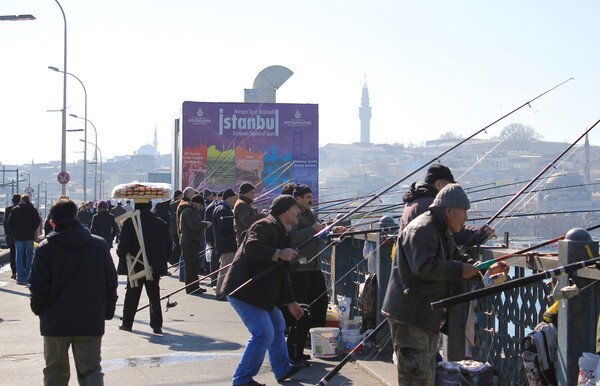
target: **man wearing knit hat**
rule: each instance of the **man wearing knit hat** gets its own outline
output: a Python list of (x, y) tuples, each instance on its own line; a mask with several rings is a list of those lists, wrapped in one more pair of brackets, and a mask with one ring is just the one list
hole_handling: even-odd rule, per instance
[[(449, 184), (455, 183), (452, 173), (447, 166), (440, 164), (433, 164), (428, 168), (424, 182), (414, 182), (404, 194), (403, 199), (405, 205), (400, 222), (400, 231), (419, 215), (427, 211), (439, 191), (444, 187)], [(486, 226), (480, 227), (465, 226), (454, 234), (454, 239), (458, 245), (477, 245), (482, 244), (489, 238), (494, 236), (494, 230)]]
[(254, 222), (265, 217), (265, 214), (258, 212), (258, 210), (252, 206), (255, 193), (255, 188), (251, 183), (245, 182), (240, 185), (238, 198), (234, 206), (234, 226), (236, 233), (236, 237), (237, 245), (240, 246), (243, 240), (246, 231)]
[(305, 313), (295, 299), (289, 280), (289, 264), (296, 258), (298, 251), (291, 247), (287, 233), (298, 221), (299, 209), (294, 198), (289, 195), (281, 195), (273, 200), (269, 216), (252, 223), (242, 245), (237, 251), (224, 283), (223, 292), (252, 335), (248, 342), (232, 380), (233, 385), (262, 385), (253, 379), (258, 373), (268, 350), (271, 368), (278, 382), (284, 381), (305, 367), (305, 364), (291, 364), (285, 341), (285, 320), (277, 305), (283, 304), (297, 320)]
[(457, 184), (447, 184), (436, 196), (428, 211), (419, 216), (407, 225), (398, 236), (397, 255), (393, 262), (391, 275), (381, 311), (388, 318), (397, 360), (398, 384), (434, 384), (435, 358), (439, 348), (440, 328), (445, 319), (443, 310), (432, 310), (430, 304), (434, 301), (447, 297), (449, 293), (451, 283), (471, 278), (479, 274), (474, 262), (463, 256), (455, 245), (452, 233), (460, 230), (467, 219), (467, 211), (470, 207), (470, 202), (461, 186)]

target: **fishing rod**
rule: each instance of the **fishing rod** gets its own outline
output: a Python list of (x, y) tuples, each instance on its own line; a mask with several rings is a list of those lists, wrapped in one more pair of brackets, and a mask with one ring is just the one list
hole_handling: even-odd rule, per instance
[[(182, 291), (188, 287), (194, 285), (199, 284), (203, 279), (209, 278), (215, 274), (217, 274), (221, 271), (226, 269), (230, 267), (231, 263), (225, 266), (218, 269), (204, 276), (200, 277), (196, 280), (180, 288), (165, 295), (158, 300), (161, 301), (170, 298), (170, 296), (174, 295)], [(140, 308), (135, 312), (138, 312), (150, 306), (150, 303)], [(178, 302), (170, 303), (168, 304), (172, 304), (167, 308), (169, 308), (176, 306)]]
[[(600, 212), (600, 209), (583, 209), (581, 210), (562, 211), (542, 212), (520, 213), (510, 215), (505, 217), (506, 218), (529, 217), (539, 216), (546, 215), (569, 214), (587, 213), (591, 213)], [(476, 218), (470, 219), (470, 218), (466, 221), (476, 221), (485, 220), (491, 217), (479, 217), (481, 218)]]
[(526, 190), (534, 183), (545, 173), (561, 158), (570, 150), (587, 134), (600, 122), (600, 120), (598, 120), (589, 128), (576, 140), (572, 143), (562, 152), (553, 160), (545, 167), (532, 179), (516, 193), (493, 215), (488, 219), (484, 225), (485, 226), (489, 227), (494, 220), (501, 214)]
[(588, 267), (600, 262), (600, 256), (592, 259), (582, 261), (569, 264), (553, 269), (544, 271), (522, 278), (510, 280), (503, 283), (490, 286), (479, 289), (466, 293), (454, 296), (437, 301), (431, 303), (431, 308), (435, 310), (463, 303), (501, 292), (528, 285), (541, 280), (554, 278), (564, 274), (570, 273), (580, 269)]
[[(309, 239), (308, 239), (295, 248), (299, 250), (310, 243), (315, 238), (317, 238), (329, 232), (332, 228), (380, 197), (398, 185), (414, 175), (432, 163), (439, 160), (439, 159), (486, 130), (498, 122), (509, 116), (538, 99), (557, 88), (575, 78), (570, 78), (536, 96), (504, 115), (460, 141), (436, 157), (425, 163), (404, 177), (391, 184), (384, 189), (350, 211), (336, 219), (330, 224), (326, 226), (320, 231), (315, 234)], [(282, 265), (283, 261), (279, 261), (248, 280), (230, 293), (231, 296), (245, 286), (257, 281)]]
[[(515, 185), (519, 185), (522, 183), (529, 181), (530, 180), (515, 180), (514, 182), (499, 184), (495, 183), (497, 182), (491, 183), (495, 185), (491, 187), (484, 188), (478, 189), (481, 187), (490, 184), (486, 184), (470, 188), (472, 189), (474, 188), (479, 190), (473, 190), (468, 192), (469, 194), (478, 193), (484, 191), (496, 189)], [(572, 172), (574, 173), (567, 173), (555, 175), (552, 177), (557, 177), (555, 178), (566, 176), (578, 174), (579, 173)]]
[[(533, 189), (524, 193), (530, 194), (531, 193), (536, 193), (549, 191), (554, 190), (566, 189), (570, 188), (591, 186), (600, 184), (600, 181), (595, 183), (586, 183), (554, 187), (537, 189)], [(471, 203), (475, 203), (485, 201), (489, 201), (493, 200), (512, 196), (512, 194), (505, 194), (496, 196), (488, 197), (472, 200), (470, 200)]]
[(380, 324), (358, 344), (329, 372), (315, 385), (319, 386), (323, 386), (327, 385), (330, 380), (341, 370), (343, 366), (351, 360), (355, 353), (359, 351), (363, 346), (371, 337), (376, 335), (387, 323), (387, 319), (384, 319)]
[[(507, 254), (500, 257), (483, 262), (477, 265), (477, 270), (483, 270), (488, 268), (495, 263), (506, 260), (517, 255), (522, 255), (533, 250), (541, 248), (548, 245), (553, 244), (565, 238), (566, 234), (560, 236), (546, 241), (527, 248), (522, 249), (517, 251), (513, 253)], [(596, 229), (600, 228), (600, 224), (584, 229), (589, 232)]]

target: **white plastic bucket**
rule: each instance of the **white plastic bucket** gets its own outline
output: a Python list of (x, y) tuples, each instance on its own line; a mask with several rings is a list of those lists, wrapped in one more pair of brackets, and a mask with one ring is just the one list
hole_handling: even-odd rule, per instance
[(345, 353), (349, 353), (353, 349), (361, 342), (363, 337), (358, 329), (341, 329), (342, 339), (342, 343), (343, 349)]
[(334, 358), (338, 356), (337, 349), (340, 338), (340, 329), (331, 327), (310, 328), (312, 356), (316, 358)]

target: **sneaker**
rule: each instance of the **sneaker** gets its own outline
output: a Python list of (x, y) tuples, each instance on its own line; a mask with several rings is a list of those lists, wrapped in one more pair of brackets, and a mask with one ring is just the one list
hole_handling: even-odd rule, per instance
[(306, 364), (302, 363), (298, 363), (296, 364), (292, 364), (290, 369), (284, 376), (277, 378), (277, 382), (282, 382), (286, 380), (307, 367)]

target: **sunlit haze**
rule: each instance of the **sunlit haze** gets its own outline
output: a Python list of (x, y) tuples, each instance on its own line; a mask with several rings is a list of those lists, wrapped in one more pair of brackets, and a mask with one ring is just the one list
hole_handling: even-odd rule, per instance
[[(547, 141), (571, 141), (600, 118), (598, 105), (600, 54), (598, 48), (600, 3), (593, 1), (373, 1), (311, 0), (299, 2), (281, 1), (253, 1), (59, 0), (66, 14), (68, 38), (67, 71), (81, 79), (88, 92), (88, 118), (98, 128), (98, 145), (106, 159), (116, 155), (132, 154), (142, 145), (153, 142), (155, 126), (158, 132), (158, 149), (162, 154), (171, 153), (171, 130), (184, 101), (223, 102), (243, 102), (243, 88), (251, 88), (256, 75), (268, 65), (285, 65), (295, 73), (277, 92), (277, 102), (319, 104), (320, 145), (359, 142), (360, 134), (358, 111), (366, 78), (372, 110), (371, 135), (372, 143), (422, 143), (449, 131), (466, 137), (538, 94), (571, 77), (576, 78), (479, 136), (483, 138), (497, 135), (506, 124), (517, 122), (532, 126)], [(36, 21), (1, 21), (0, 99), (1, 163), (8, 164), (61, 160), (61, 113), (46, 111), (62, 109), (63, 75), (48, 69), (48, 65), (63, 69), (64, 22), (58, 5), (52, 0), (2, 0), (0, 15), (33, 14)], [(67, 91), (67, 113), (84, 117), (84, 96), (81, 84), (69, 76)], [(81, 159), (83, 132), (68, 133), (67, 163)], [(68, 117), (68, 129), (83, 129), (83, 120)], [(590, 135), (590, 143), (600, 146), (600, 129)], [(88, 130), (88, 140), (94, 142), (92, 129)]]

